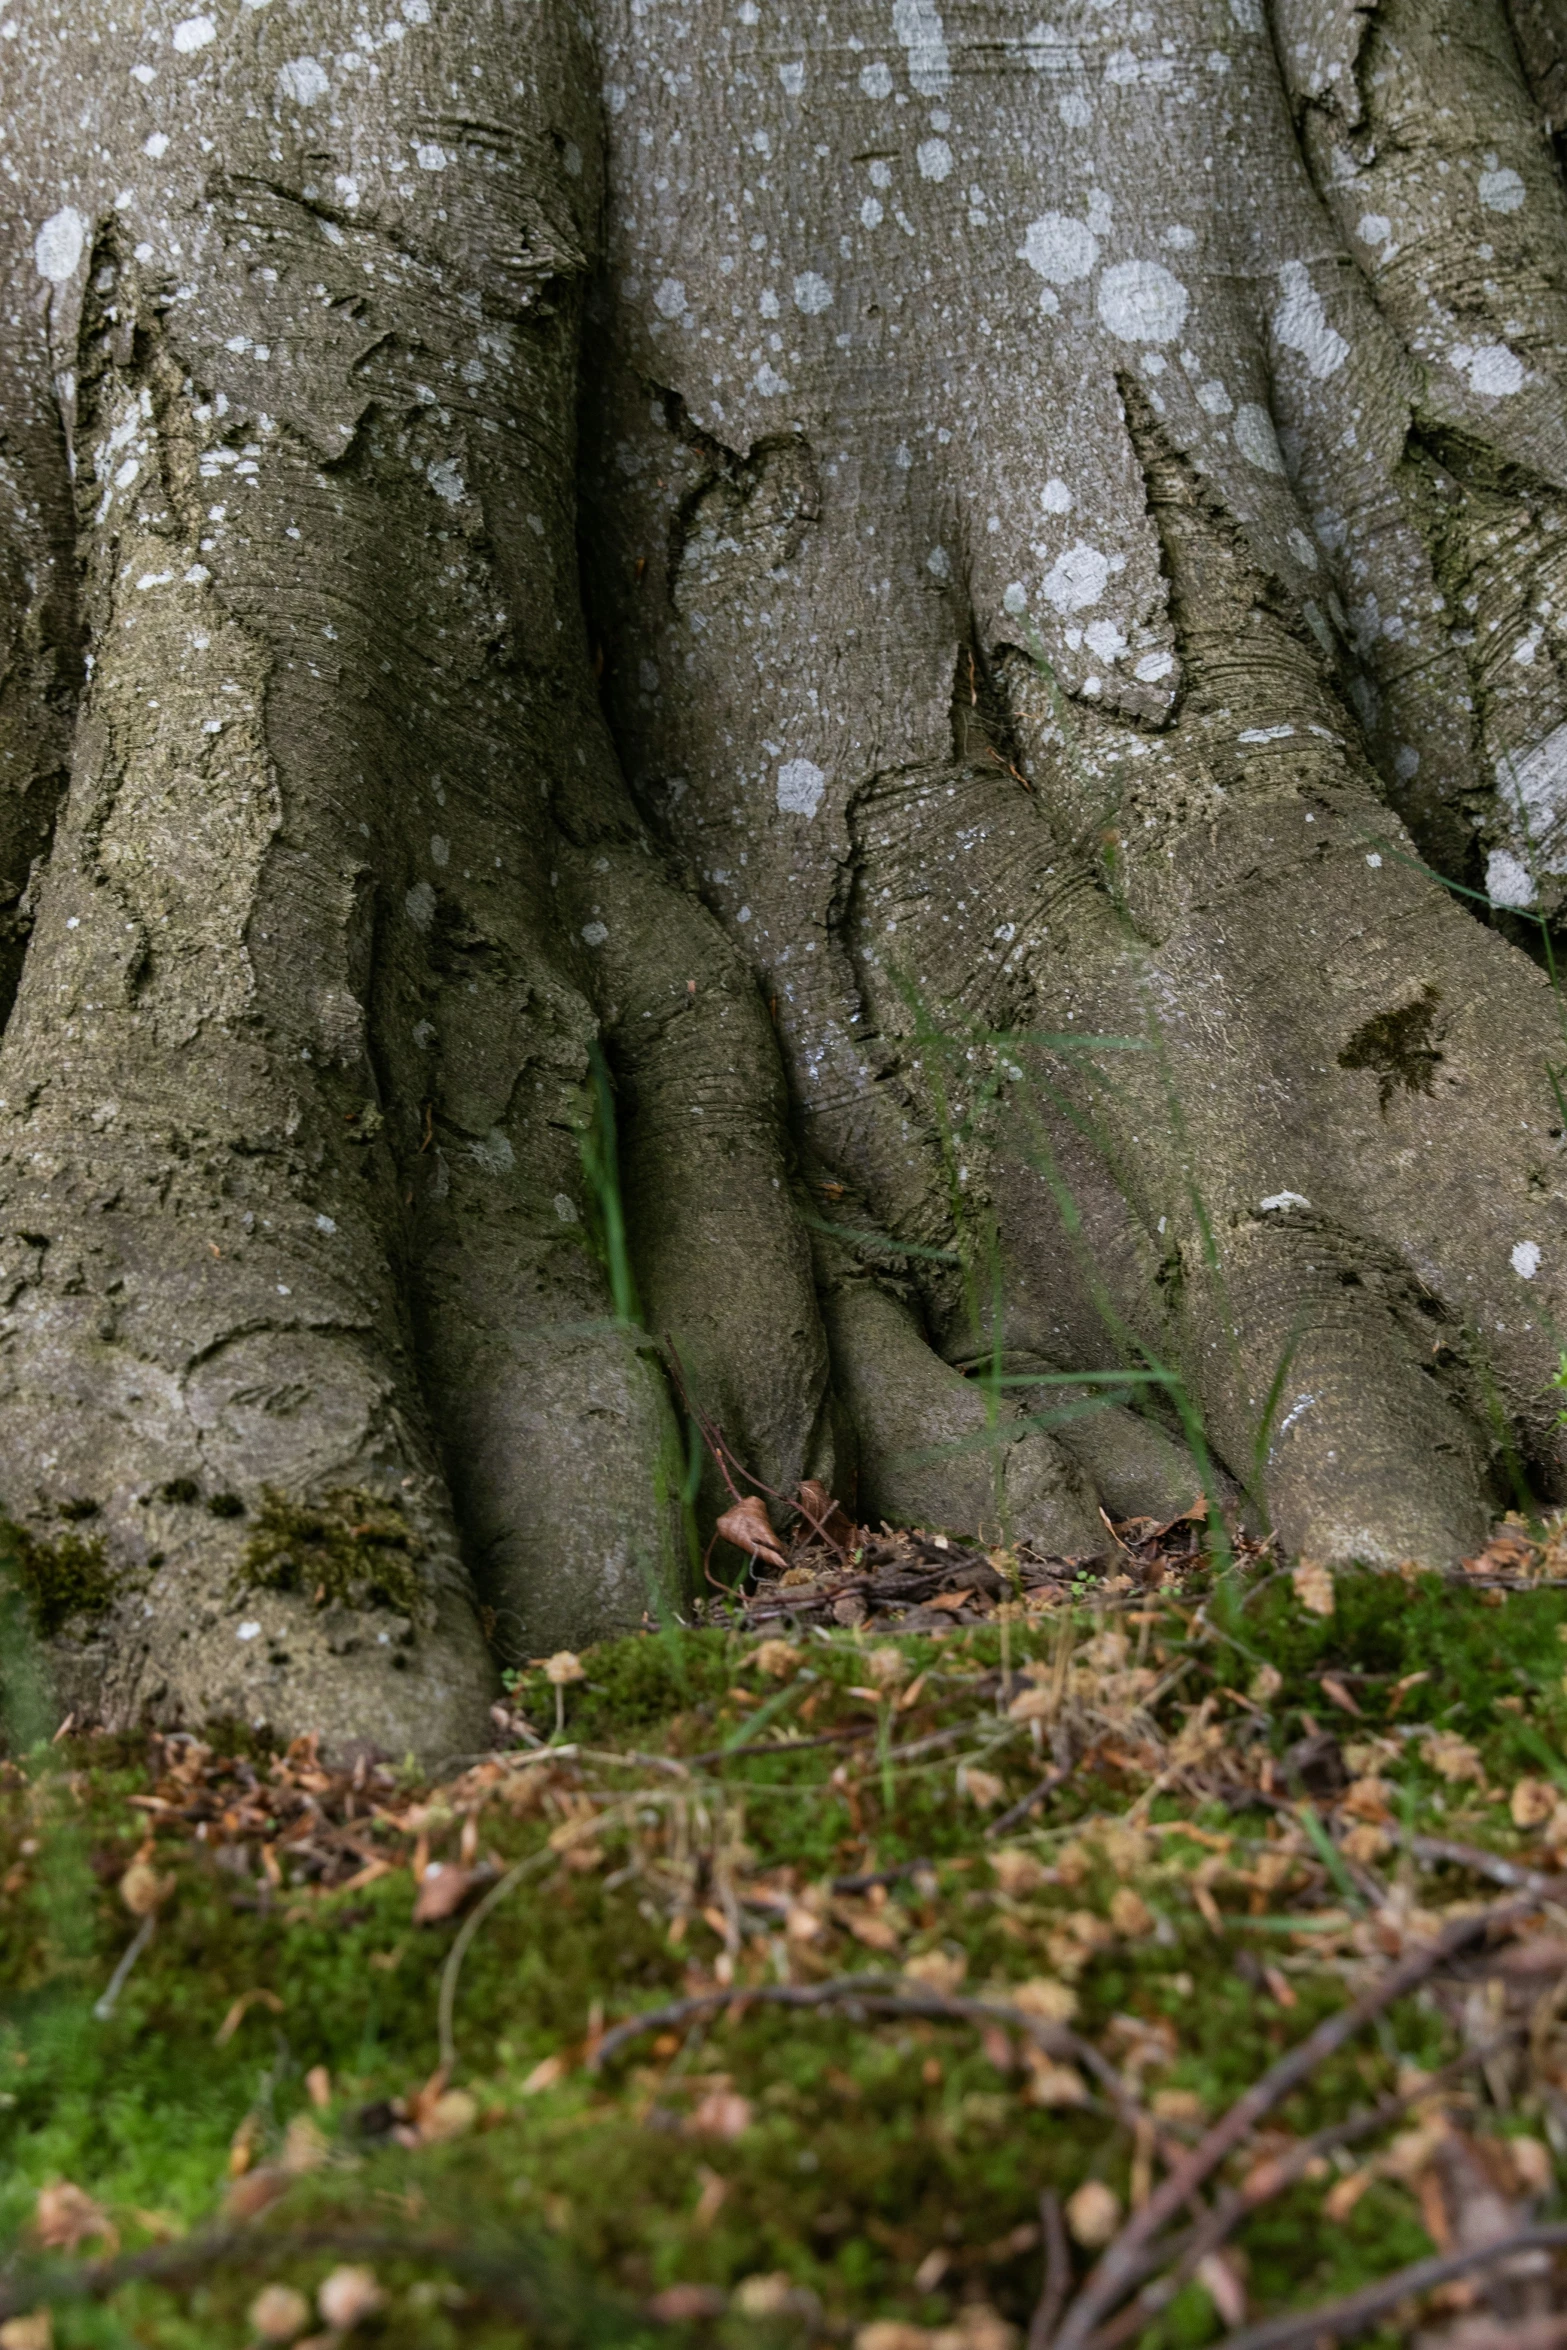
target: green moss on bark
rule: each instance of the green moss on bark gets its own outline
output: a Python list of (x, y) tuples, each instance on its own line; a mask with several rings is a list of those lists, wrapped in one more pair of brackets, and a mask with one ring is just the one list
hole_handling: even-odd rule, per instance
[(296, 1502), (269, 1488), (258, 1511), (256, 1530), (245, 1550), (243, 1578), (246, 1587), (303, 1593), (322, 1606), (331, 1602), (362, 1609), (381, 1606), (409, 1616), (425, 1613), (426, 1598), (416, 1564), (423, 1548), (396, 1503), (382, 1500), (361, 1488), (340, 1489), (319, 1503)]

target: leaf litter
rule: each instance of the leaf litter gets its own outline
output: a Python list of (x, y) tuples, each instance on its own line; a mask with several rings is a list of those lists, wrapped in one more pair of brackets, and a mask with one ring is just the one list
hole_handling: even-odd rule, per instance
[[(45, 1764), (2, 1766), (0, 1874), (15, 1996), (0, 2055), (23, 2083), (82, 1962), (51, 1945), (50, 1851), (88, 1841), (103, 1962), (157, 1923), (106, 2031), (124, 2050), (197, 2025), (180, 1987), (220, 1928), (264, 1979), (213, 1986), (202, 2043), (245, 2099), (209, 2176), (170, 2218), (80, 2141), (64, 2176), (48, 2108), (8, 2090), (11, 2257), (0, 2277), (0, 2327), (69, 2327), (93, 2300), (138, 2309), (138, 2340), (183, 2344), (195, 2295), (208, 2341), (336, 2339), (363, 2326), (385, 2341), (514, 2340), (519, 2275), (539, 2270), (522, 2339), (846, 2342), (878, 2350), (1079, 2350), (1079, 2345), (1416, 2340), (1434, 2350), (1567, 2338), (1556, 2166), (1567, 2143), (1567, 1611), (1552, 1546), (1507, 1527), (1458, 1580), (1281, 1571), (1262, 1548), (1211, 1556), (1206, 1516), (1122, 1527), (1091, 1562), (850, 1524), (824, 1494), (692, 1625), (525, 1667), (495, 1714), (496, 1747), (437, 1786), (384, 1763), (324, 1759), (319, 1741), (74, 1738)], [(380, 1999), (421, 1982), (382, 2048), (303, 2066), (291, 2039), (323, 2036), (293, 1976), (321, 1943)], [(525, 2210), (501, 2281), (482, 2239), (511, 2213), (519, 2164)], [(646, 2202), (597, 2207), (590, 2140), (606, 2179), (640, 2177)], [(595, 1940), (563, 1965), (562, 1920), (593, 1918)]]

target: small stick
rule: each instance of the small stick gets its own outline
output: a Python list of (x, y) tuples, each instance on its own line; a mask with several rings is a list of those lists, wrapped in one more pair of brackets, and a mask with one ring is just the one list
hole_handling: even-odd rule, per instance
[(1567, 2223), (1533, 2225), (1487, 2244), (1413, 2262), (1371, 2285), (1313, 2310), (1290, 2313), (1225, 2335), (1224, 2350), (1294, 2350), (1292, 2346), (1348, 2336), (1366, 2329), (1384, 2312), (1408, 2296), (1417, 2296), (1475, 2269), (1533, 2251), (1567, 2248)]
[(1052, 2056), (1071, 2058), (1100, 2080), (1123, 2122), (1134, 2127), (1143, 2110), (1120, 2076), (1094, 2046), (1064, 2025), (1050, 2023), (1007, 2002), (961, 1998), (915, 1987), (893, 1989), (896, 1978), (884, 1975), (838, 1977), (816, 1985), (765, 1985), (718, 1987), (627, 2018), (604, 2035), (588, 2064), (595, 2073), (632, 2040), (648, 2032), (677, 2027), (692, 2018), (727, 2006), (767, 2004), (812, 2011), (852, 2000), (877, 2013), (980, 2023), (1001, 2023), (1030, 2036)]
[(1056, 1791), (1073, 1775), (1079, 1764), (1075, 1761), (1052, 1771), (1026, 1795), (988, 1825), (985, 1831), (987, 1839), (1001, 1835), (1028, 1815), (1037, 1804)]
[(155, 1928), (157, 1912), (153, 1908), (143, 1919), (135, 1935), (119, 1961), (104, 1992), (94, 2004), (93, 2015), (100, 2021), (107, 2020), (112, 2014), (123, 1986), (150, 1940)]
[(1368, 2022), (1422, 1982), (1447, 1959), (1494, 1928), (1515, 1923), (1531, 1912), (1534, 1902), (1514, 1900), (1456, 1920), (1433, 1941), (1409, 1953), (1357, 2001), (1327, 2019), (1254, 2082), (1166, 2178), (1117, 2235), (1094, 2268), (1059, 2329), (1050, 2350), (1083, 2350), (1092, 2333), (1144, 2272), (1141, 2261), (1156, 2235), (1265, 2115)]
[(1045, 2273), (1040, 2299), (1034, 2311), (1027, 2336), (1026, 2350), (1047, 2350), (1071, 2283), (1070, 2257), (1059, 2196), (1053, 2189), (1041, 2192), (1039, 2200), (1041, 2231), (1046, 2257)]

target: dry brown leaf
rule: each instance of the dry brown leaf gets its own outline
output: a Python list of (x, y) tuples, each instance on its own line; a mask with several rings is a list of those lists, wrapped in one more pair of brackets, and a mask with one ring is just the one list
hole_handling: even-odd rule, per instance
[(857, 2329), (853, 2338), (853, 2350), (929, 2350), (934, 2337), (929, 2329), (906, 2321), (884, 2319), (871, 2322)]
[(960, 1796), (965, 1796), (982, 1810), (991, 1808), (1000, 1801), (1005, 1792), (1004, 1782), (994, 1774), (972, 1765), (960, 1765), (957, 1774), (957, 1788)]
[(667, 2324), (701, 2321), (722, 2315), (727, 2305), (727, 2295), (721, 2287), (695, 2283), (677, 2283), (663, 2289), (652, 2297), (646, 2305), (647, 2314), (657, 2322)]
[(421, 2144), (440, 2144), (462, 2135), (475, 2126), (479, 2112), (478, 2100), (469, 2091), (462, 2089), (447, 2089), (438, 2094), (421, 2113), (418, 2122), (418, 2133)]
[(1373, 1821), (1361, 1821), (1352, 1827), (1341, 1839), (1341, 1849), (1350, 1860), (1362, 1866), (1372, 1866), (1384, 1857), (1392, 1848), (1392, 1840), (1386, 1829)]
[(37, 2197), (32, 2228), (39, 2244), (46, 2249), (73, 2252), (86, 2240), (101, 2239), (112, 2252), (118, 2245), (118, 2234), (100, 2204), (73, 2183), (61, 2179), (43, 2187)]
[(1392, 1816), (1390, 1797), (1391, 1791), (1387, 1783), (1375, 1774), (1368, 1774), (1352, 1781), (1339, 1799), (1339, 1808), (1351, 1818), (1382, 1825)]
[(285, 2284), (273, 2283), (264, 2287), (251, 2304), (248, 2315), (251, 2328), (261, 2341), (271, 2344), (285, 2344), (294, 2340), (310, 2321), (310, 2306), (304, 2295), (296, 2289)]
[(907, 1959), (902, 1970), (905, 1977), (943, 1996), (952, 1996), (964, 1980), (967, 1970), (967, 1956), (964, 1952), (950, 1953), (936, 1948)]
[(1047, 1882), (1047, 1872), (1039, 1859), (1031, 1853), (1015, 1847), (1001, 1847), (990, 1855), (990, 1864), (1000, 1891), (1010, 1898), (1018, 1898), (1037, 1890)]
[(291, 2177), (305, 2175), (325, 2167), (330, 2159), (330, 2146), (318, 2124), (308, 2114), (298, 2114), (291, 2119), (286, 2129), (282, 2151), (279, 2158), (281, 2169)]
[(1190, 2088), (1168, 2087), (1156, 2092), (1151, 2101), (1151, 2110), (1156, 2119), (1184, 2123), (1200, 2123), (1204, 2118), (1204, 2104), (1199, 2094)]
[(1021, 1722), (1049, 1719), (1056, 1709), (1055, 1702), (1050, 1690), (1042, 1687), (1027, 1687), (1012, 1700), (1007, 1709), (1008, 1719)]
[(1075, 2067), (1055, 2061), (1033, 2045), (1025, 2052), (1029, 2075), (1028, 2103), (1047, 2109), (1066, 2109), (1085, 2106), (1088, 2102), (1088, 2092), (1082, 2077)]
[(1472, 1744), (1452, 1731), (1436, 1730), (1427, 1734), (1421, 1742), (1420, 1755), (1443, 1779), (1455, 1784), (1470, 1781), (1484, 1788), (1485, 1775), (1480, 1756)]
[(896, 1924), (882, 1912), (874, 1910), (850, 1912), (845, 1904), (842, 1920), (855, 1939), (868, 1948), (886, 1953), (897, 1951), (901, 1938)]
[(332, 2098), (332, 2086), (330, 2070), (324, 2065), (319, 2064), (309, 2068), (304, 2077), (304, 2085), (312, 2104), (319, 2110), (323, 2110), (330, 2105)]
[(320, 2316), (335, 2332), (345, 2332), (377, 2313), (383, 2307), (386, 2297), (370, 2267), (343, 2265), (331, 2272), (318, 2288), (317, 2305)]
[(1277, 1668), (1270, 1663), (1264, 1662), (1258, 1667), (1251, 1680), (1248, 1693), (1257, 1704), (1266, 1706), (1272, 1703), (1284, 1686), (1283, 1677)]
[(1335, 1611), (1334, 1580), (1331, 1572), (1323, 1563), (1302, 1558), (1292, 1572), (1293, 1588), (1300, 1603), (1307, 1611), (1323, 1617), (1332, 1616)]
[(569, 2059), (563, 2054), (557, 2053), (543, 2059), (534, 2066), (521, 2085), (521, 2094), (527, 2096), (540, 2093), (557, 2085), (570, 2071)]
[(474, 1872), (455, 1864), (435, 1862), (427, 1864), (418, 1891), (412, 1914), (414, 1924), (429, 1924), (439, 1922), (453, 1915), (466, 1897), (474, 1881)]
[(214, 2036), (214, 2045), (223, 2046), (231, 2039), (251, 2007), (258, 2004), (265, 2006), (273, 2014), (282, 2014), (284, 2004), (281, 1998), (269, 1989), (257, 1987), (242, 1994), (232, 2003)]
[(853, 1543), (856, 1531), (853, 1521), (818, 1479), (805, 1479), (797, 1487), (797, 1501), (802, 1514), (813, 1528), (832, 1542), (846, 1548)]
[(1235, 2328), (1243, 2323), (1247, 2310), (1247, 2298), (1244, 2286), (1236, 2269), (1222, 2252), (1214, 2251), (1204, 2256), (1194, 2271), (1195, 2279), (1208, 2293), (1221, 2320), (1226, 2327)]
[(1085, 2249), (1100, 2249), (1110, 2241), (1120, 2222), (1122, 2206), (1118, 2196), (1104, 2181), (1088, 2180), (1079, 2187), (1065, 2204), (1065, 2215), (1068, 2227), (1075, 2241)]
[(128, 1911), (140, 1920), (163, 1905), (175, 1889), (176, 1879), (172, 1874), (161, 1874), (148, 1862), (139, 1860), (131, 1863), (119, 1880), (120, 1897)]
[(34, 2311), (13, 2317), (0, 2325), (0, 2350), (52, 2350), (53, 2340), (52, 2313), (46, 2306)]
[(923, 1606), (956, 1614), (971, 1603), (973, 1595), (970, 1591), (948, 1590), (937, 1594), (923, 1602)]
[(801, 1663), (801, 1652), (784, 1639), (772, 1638), (762, 1641), (752, 1655), (749, 1661), (757, 1669), (773, 1678), (787, 1679)]
[(1323, 2199), (1322, 2209), (1325, 2217), (1335, 2225), (1342, 2224), (1350, 2216), (1359, 2200), (1374, 2182), (1376, 2173), (1370, 2165), (1364, 2165), (1336, 2181)]
[(704, 2232), (711, 2228), (729, 2192), (730, 2182), (705, 2164), (698, 2164), (696, 2174), (700, 2184), (700, 2193), (692, 2215), (692, 2224), (699, 2231)]
[(738, 2317), (759, 2320), (795, 2319), (816, 2328), (821, 2320), (821, 2304), (815, 2293), (796, 2284), (786, 2271), (751, 2274), (738, 2282), (731, 2297), (731, 2309)]
[(716, 1532), (722, 1538), (753, 1557), (760, 1557), (782, 1570), (788, 1568), (789, 1560), (772, 1528), (764, 1502), (758, 1496), (748, 1496), (730, 1506), (717, 1520)]
[(1034, 1977), (1006, 1988), (1005, 1997), (1021, 2012), (1049, 2022), (1068, 2024), (1078, 2012), (1077, 1993), (1066, 1983), (1047, 1977)]
[(1332, 1674), (1324, 1674), (1319, 1677), (1319, 1686), (1331, 1702), (1358, 1719), (1365, 1719), (1363, 1710), (1342, 1680)]
[(750, 2100), (731, 2090), (714, 2090), (703, 2097), (688, 2117), (685, 2126), (687, 2134), (710, 2136), (728, 2140), (736, 2139), (750, 2127), (754, 2111)]
[(1512, 1789), (1509, 1803), (1510, 1815), (1515, 1826), (1523, 1831), (1541, 1826), (1553, 1816), (1557, 1803), (1555, 1791), (1546, 1781), (1526, 1776), (1518, 1780)]
[(1531, 2135), (1521, 2135), (1503, 2141), (1504, 2149), (1522, 2193), (1529, 2196), (1541, 2196), (1549, 2193), (1554, 2183), (1554, 2165), (1550, 2149), (1544, 2141)]
[(1124, 1885), (1117, 1888), (1110, 1902), (1109, 1915), (1116, 1932), (1130, 1939), (1140, 1939), (1153, 1932), (1155, 1924), (1154, 1915), (1140, 1895), (1130, 1886)]

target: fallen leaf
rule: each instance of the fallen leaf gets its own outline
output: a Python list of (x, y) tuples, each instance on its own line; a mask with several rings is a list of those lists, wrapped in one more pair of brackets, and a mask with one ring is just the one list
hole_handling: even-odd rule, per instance
[(38, 2243), (46, 2249), (74, 2252), (84, 2240), (102, 2239), (112, 2252), (118, 2245), (118, 2234), (100, 2205), (84, 2191), (69, 2181), (61, 2180), (45, 2186), (39, 2193), (35, 2206), (33, 2226)]
[(952, 1996), (959, 1988), (967, 1972), (967, 1955), (961, 1952), (951, 1954), (937, 1948), (909, 1958), (902, 1969), (905, 1977), (943, 1996)]
[(751, 2101), (735, 2092), (718, 2089), (709, 2093), (695, 2107), (685, 2123), (687, 2134), (712, 2136), (724, 2139), (736, 2139), (749, 2128), (753, 2115)]
[(772, 1528), (764, 1503), (759, 1496), (748, 1496), (730, 1506), (717, 1520), (716, 1531), (719, 1536), (754, 1558), (759, 1556), (780, 1569), (788, 1568), (789, 1560)]
[(1332, 1616), (1335, 1611), (1334, 1583), (1331, 1571), (1319, 1562), (1302, 1558), (1292, 1572), (1292, 1584), (1300, 1604), (1309, 1612), (1325, 1617)]
[(867, 1662), (872, 1681), (883, 1690), (893, 1687), (907, 1679), (910, 1668), (905, 1653), (889, 1643), (877, 1647), (870, 1652)]
[(0, 2325), (0, 2350), (53, 2350), (52, 2312), (45, 2307), (11, 2318)]
[(1544, 2141), (1531, 2135), (1520, 2135), (1502, 2141), (1520, 2188), (1525, 2195), (1540, 2196), (1549, 2193), (1554, 2183), (1554, 2167), (1551, 2151)]
[(1264, 1662), (1256, 1670), (1249, 1685), (1249, 1694), (1256, 1703), (1263, 1706), (1270, 1705), (1284, 1687), (1283, 1676), (1272, 1663)]
[(957, 1785), (959, 1796), (967, 1796), (980, 1810), (989, 1809), (1000, 1801), (1005, 1791), (1004, 1782), (996, 1775), (972, 1765), (960, 1765), (957, 1774)]
[(1204, 2256), (1194, 2271), (1195, 2281), (1207, 2291), (1222, 2322), (1227, 2327), (1234, 2328), (1243, 2324), (1247, 2309), (1246, 2293), (1238, 2274), (1222, 2253), (1215, 2251)]
[(292, 2118), (286, 2130), (280, 2161), (282, 2170), (290, 2176), (305, 2175), (325, 2167), (330, 2158), (330, 2146), (319, 2126), (309, 2114), (299, 2114)]
[(645, 2306), (648, 2316), (656, 2322), (670, 2324), (698, 2321), (721, 2316), (727, 2307), (727, 2295), (723, 2289), (712, 2285), (695, 2283), (675, 2283), (654, 2294)]
[(322, 2319), (337, 2332), (345, 2332), (378, 2312), (385, 2303), (385, 2295), (370, 2267), (345, 2265), (331, 2271), (317, 2291), (317, 2308)]
[(990, 1855), (990, 1864), (1000, 1890), (1010, 1898), (1017, 1898), (1039, 1889), (1047, 1880), (1047, 1871), (1035, 1855), (1016, 1847), (1001, 1847)]
[(1027, 2098), (1029, 2103), (1047, 2109), (1067, 2109), (1085, 2106), (1088, 2102), (1088, 2092), (1085, 2082), (1075, 2067), (1052, 2060), (1036, 2047), (1031, 2046), (1027, 2052), (1028, 2085)]
[(1554, 1789), (1547, 1783), (1536, 1778), (1525, 1777), (1518, 1779), (1511, 1792), (1509, 1807), (1513, 1824), (1523, 1831), (1543, 1825), (1554, 1813), (1557, 1800)]
[(419, 2116), (418, 2133), (421, 2144), (443, 2143), (464, 2134), (473, 2127), (478, 2118), (478, 2101), (468, 2090), (448, 2089), (440, 2093)]
[(704, 2232), (712, 2226), (729, 2192), (730, 2182), (704, 2164), (698, 2164), (697, 2176), (701, 2184), (700, 2194), (692, 2216), (692, 2224), (698, 2230)]
[(1389, 1784), (1373, 1773), (1353, 1779), (1339, 1800), (1339, 1808), (1352, 1818), (1383, 1825), (1392, 1815)]
[(1263, 1968), (1264, 1980), (1271, 1996), (1278, 2004), (1288, 2010), (1297, 2007), (1298, 1996), (1288, 1979), (1276, 1965), (1266, 1963)]
[(288, 2174), (278, 2165), (264, 2164), (234, 2179), (225, 2196), (224, 2209), (229, 2217), (243, 2221), (253, 2219), (285, 2193), (291, 2183)]
[(1358, 1719), (1365, 1719), (1363, 1711), (1352, 1694), (1341, 1680), (1334, 1675), (1324, 1674), (1319, 1677), (1319, 1686), (1330, 1701)]
[(162, 1875), (147, 1861), (135, 1861), (125, 1871), (119, 1881), (120, 1898), (132, 1915), (143, 1919), (161, 1906), (175, 1890), (176, 1880), (172, 1874)]
[(264, 2287), (251, 2304), (248, 2315), (252, 2330), (263, 2342), (281, 2344), (290, 2342), (303, 2331), (310, 2319), (310, 2306), (303, 2294), (291, 2286), (275, 2283)]
[(886, 1953), (898, 1950), (901, 1937), (894, 1923), (881, 1913), (873, 1910), (844, 1915), (844, 1921), (853, 1937), (866, 1947)]
[(758, 1670), (774, 1678), (787, 1679), (801, 1662), (801, 1652), (784, 1639), (773, 1638), (762, 1641), (749, 1660)]
[(1157, 2091), (1151, 2101), (1151, 2110), (1155, 2118), (1171, 2122), (1200, 2123), (1204, 2117), (1203, 2101), (1196, 2091), (1187, 2088), (1169, 2087)]
[(1110, 1920), (1116, 1931), (1127, 1938), (1141, 1939), (1154, 1931), (1155, 1917), (1145, 1901), (1131, 1886), (1122, 1885), (1112, 1896), (1109, 1909)]
[(1438, 1730), (1427, 1734), (1421, 1742), (1420, 1755), (1442, 1778), (1452, 1783), (1471, 1781), (1483, 1787), (1485, 1783), (1484, 1767), (1475, 1747), (1454, 1732)]
[(796, 2285), (787, 2272), (752, 2274), (737, 2283), (731, 2298), (731, 2308), (738, 2316), (762, 2320), (792, 2318), (814, 2325), (820, 2320), (821, 2304), (814, 2292)]
[(1385, 1828), (1374, 1822), (1362, 1821), (1351, 1828), (1341, 1839), (1341, 1849), (1351, 1861), (1363, 1866), (1372, 1866), (1392, 1849), (1392, 1839)]
[(526, 2096), (540, 2093), (555, 2086), (566, 2077), (570, 2069), (569, 2061), (565, 2055), (557, 2053), (547, 2057), (534, 2066), (521, 2085), (521, 2094)]
[(1047, 1977), (1035, 1977), (1009, 1987), (1007, 1994), (1010, 2003), (1021, 2012), (1049, 2022), (1069, 2023), (1078, 2011), (1077, 1993), (1066, 1983)]
[(1027, 1687), (1012, 1700), (1007, 1709), (1007, 1719), (1020, 1722), (1048, 1720), (1056, 1709), (1054, 1699), (1049, 1689), (1040, 1687)]
[(926, 1607), (941, 1610), (955, 1614), (971, 1603), (973, 1595), (970, 1591), (948, 1590), (937, 1594), (921, 1603)]
[(284, 2002), (274, 1991), (257, 1987), (241, 1994), (231, 2005), (214, 2035), (214, 2045), (223, 2046), (230, 2040), (253, 2005), (264, 2004), (273, 2014), (282, 2014)]
[(1074, 2240), (1085, 2249), (1096, 2250), (1108, 2244), (1119, 2225), (1122, 2207), (1119, 2196), (1104, 2182), (1091, 2179), (1083, 2183), (1067, 2201), (1064, 2208), (1067, 2225)]
[(427, 1924), (439, 1922), (453, 1915), (463, 1902), (474, 1881), (474, 1872), (451, 1863), (434, 1862), (427, 1865), (420, 1883), (412, 1915), (415, 1924)]
[(857, 2329), (853, 2339), (853, 2350), (929, 2350), (933, 2340), (931, 2330), (905, 2321), (884, 2319), (874, 2321)]
[(332, 2097), (332, 2087), (330, 2071), (326, 2066), (318, 2064), (308, 2069), (304, 2077), (304, 2085), (312, 2103), (319, 2111), (330, 2105)]

